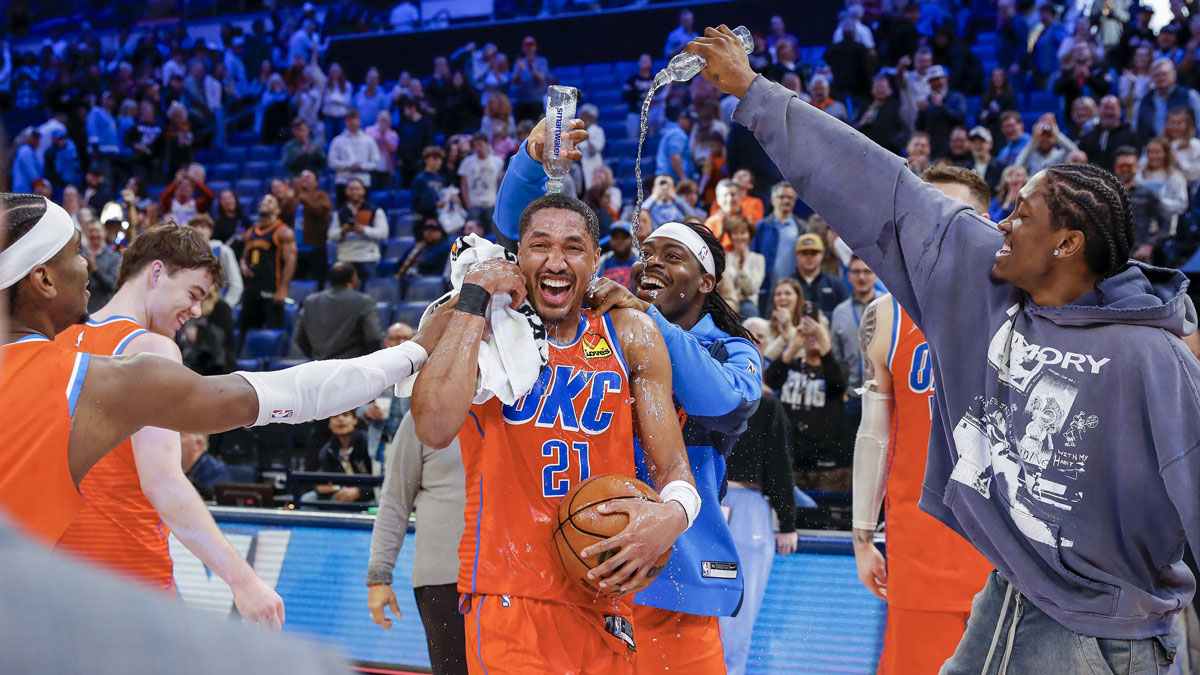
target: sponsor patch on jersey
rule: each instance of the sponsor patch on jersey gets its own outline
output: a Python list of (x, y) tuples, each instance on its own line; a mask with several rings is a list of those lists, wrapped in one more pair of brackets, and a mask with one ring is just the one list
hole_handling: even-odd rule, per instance
[(585, 359), (607, 358), (613, 354), (612, 350), (604, 337), (600, 335), (592, 334), (585, 334), (582, 339), (582, 342)]
[(703, 561), (701, 565), (702, 569), (702, 576), (706, 578), (736, 579), (738, 575), (738, 563), (734, 562), (710, 561)]
[(511, 607), (511, 595), (501, 595), (500, 598), (502, 607)]
[(294, 414), (294, 409), (278, 409), (271, 411), (271, 419), (283, 419), (292, 417)]
[(636, 652), (636, 648), (633, 635), (633, 627), (630, 621), (623, 617), (614, 615), (605, 615), (605, 631), (623, 641), (631, 650)]

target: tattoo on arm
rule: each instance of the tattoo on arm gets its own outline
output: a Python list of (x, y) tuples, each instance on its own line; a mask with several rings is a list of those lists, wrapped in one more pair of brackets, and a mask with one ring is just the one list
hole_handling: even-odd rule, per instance
[(858, 529), (854, 529), (852, 535), (854, 543), (862, 544), (873, 543), (874, 533)]
[(867, 307), (862, 318), (859, 334), (860, 349), (863, 366), (863, 384), (875, 379), (875, 365), (869, 354), (869, 347), (875, 336), (877, 329), (877, 305), (873, 303)]

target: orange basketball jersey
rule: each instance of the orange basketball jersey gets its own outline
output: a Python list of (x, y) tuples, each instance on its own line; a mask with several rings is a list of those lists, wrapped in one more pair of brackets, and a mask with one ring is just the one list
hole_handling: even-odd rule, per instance
[[(168, 551), (168, 530), (142, 491), (130, 439), (126, 439), (93, 466), (79, 485), (85, 504), (58, 541), (58, 547), (136, 580), (164, 590), (170, 590), (173, 580), (173, 564)], [(56, 340), (63, 347), (97, 355), (120, 355), (132, 339), (148, 331), (127, 317), (113, 317), (103, 321), (76, 325), (60, 333)]]
[(0, 506), (21, 529), (52, 546), (84, 504), (71, 476), (68, 459), (71, 419), (87, 372), (90, 356), (65, 349), (41, 335), (31, 335), (3, 347), (0, 366), (0, 409), (7, 417), (4, 442), (0, 444)]
[(895, 406), (886, 495), (886, 532), (889, 605), (906, 609), (932, 611), (969, 611), (973, 597), (985, 584), (987, 575), (993, 568), (965, 539), (918, 508), (928, 451), (934, 383), (929, 348), (922, 333), (893, 298), (894, 315), (888, 365), (893, 377), (893, 398)]
[(495, 398), (472, 407), (459, 435), (466, 475), (465, 533), (460, 543), (459, 590), (464, 593), (518, 596), (573, 604), (628, 616), (632, 609), (628, 599), (617, 601), (586, 591), (566, 576), (553, 543), (559, 501), (574, 485), (592, 475), (613, 473), (635, 476), (631, 398), (628, 374), (611, 318), (587, 312), (574, 341), (564, 345), (550, 344), (548, 363), (530, 393), (508, 407)]

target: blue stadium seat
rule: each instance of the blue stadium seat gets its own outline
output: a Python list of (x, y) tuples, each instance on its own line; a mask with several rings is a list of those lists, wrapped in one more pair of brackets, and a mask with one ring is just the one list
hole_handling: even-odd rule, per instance
[(302, 305), (305, 298), (309, 295), (317, 290), (317, 282), (310, 280), (293, 280), (289, 285), (289, 296), (295, 300), (298, 305)]
[[(625, 157), (632, 158), (636, 156), (637, 146), (638, 142), (636, 138), (606, 138), (605, 155), (612, 157)], [(646, 142), (649, 143), (649, 138)]]
[(376, 307), (381, 327), (386, 331), (386, 328), (389, 324), (392, 313), (392, 304), (385, 302), (377, 302)]
[(389, 227), (389, 236), (393, 238), (406, 237), (410, 237), (413, 235), (414, 225), (416, 218), (412, 212), (398, 209), (394, 209), (387, 212)]
[(208, 166), (219, 161), (219, 151), (216, 149), (203, 149), (195, 151), (194, 160), (195, 161)]
[(208, 172), (208, 178), (215, 179), (226, 180), (232, 182), (242, 177), (241, 173), (243, 165), (239, 164), (226, 162), (222, 162), (217, 164), (210, 166)]
[(326, 245), (327, 259), (328, 264), (331, 266), (337, 261), (337, 242), (328, 241)]
[(606, 139), (606, 143), (608, 138), (617, 139), (624, 139), (626, 135), (624, 119), (611, 118), (607, 121), (600, 122), (601, 127), (605, 133)]
[(256, 145), (249, 150), (249, 160), (254, 161), (267, 162), (269, 163), (277, 161), (281, 155), (281, 149), (273, 146)]
[(306, 363), (310, 360), (303, 358), (272, 358), (267, 360), (266, 365), (266, 370), (274, 371), (281, 370)]
[(238, 370), (247, 371), (257, 371), (262, 369), (262, 361), (259, 359), (244, 359), (240, 358), (236, 360), (236, 366)]
[(228, 146), (224, 149), (222, 161), (228, 163), (241, 164), (248, 161), (248, 153), (246, 148), (235, 146)]
[(365, 292), (372, 297), (378, 302), (397, 302), (400, 298), (399, 282), (393, 278), (376, 278), (366, 280), (365, 288)]
[(619, 120), (623, 123), (627, 115), (628, 109), (624, 102), (617, 104), (607, 104), (603, 106), (598, 106), (599, 114), (601, 122), (610, 122)]
[(261, 140), (261, 134), (253, 131), (242, 131), (229, 134), (229, 142), (238, 146), (249, 147), (257, 143)]
[(394, 277), (398, 270), (400, 262), (399, 260), (391, 259), (381, 259), (377, 266), (377, 275), (381, 277)]
[(399, 237), (385, 240), (383, 250), (383, 258), (387, 260), (403, 260), (416, 243), (414, 237)]
[(369, 193), (368, 198), (376, 207), (386, 210), (392, 208), (393, 202), (392, 190), (374, 190)]
[(400, 209), (411, 209), (413, 201), (412, 198), (412, 194), (410, 190), (394, 190), (392, 193), (392, 207)]
[(584, 65), (582, 69), (582, 73), (585, 78), (589, 78), (602, 75), (610, 75), (612, 72), (612, 63), (593, 63)]
[(613, 63), (613, 73), (619, 77), (622, 83), (632, 75), (638, 72), (639, 69), (636, 61), (622, 61)]
[(623, 102), (621, 96), (621, 92), (619, 88), (613, 88), (594, 91), (589, 92), (589, 96), (590, 102), (598, 106), (611, 105)]
[(284, 306), (284, 331), (286, 336), (290, 336), (294, 335), (300, 309), (299, 303), (286, 303)]
[(399, 322), (405, 323), (415, 328), (419, 325), (421, 317), (429, 303), (427, 302), (407, 302), (394, 305), (391, 320), (392, 323)]
[(256, 178), (265, 182), (270, 178), (271, 169), (271, 163), (263, 161), (248, 161), (243, 165), (241, 177), (248, 178)]
[(560, 83), (569, 84), (573, 81), (577, 82), (582, 78), (583, 70), (581, 66), (560, 66), (553, 69)]
[(284, 331), (277, 329), (261, 329), (247, 332), (240, 356), (242, 358), (262, 359), (279, 356), (284, 342)]
[(223, 180), (211, 180), (206, 184), (213, 192), (215, 196), (219, 198), (220, 193), (225, 190), (232, 188), (232, 184), (230, 181), (222, 179)]
[(404, 301), (411, 302), (421, 301), (426, 303), (435, 300), (446, 292), (446, 281), (440, 276), (430, 276), (428, 277), (418, 277), (406, 279), (404, 286)]
[(256, 214), (257, 203), (260, 196), (251, 196), (246, 194), (238, 193), (238, 200), (244, 214), (253, 219), (253, 214)]
[[(257, 178), (243, 178), (236, 181), (235, 185), (235, 189), (239, 197), (248, 197), (254, 200), (257, 205), (257, 199), (263, 195), (263, 185), (261, 180)], [(255, 213), (254, 206), (247, 212)]]
[(585, 87), (589, 94), (593, 94), (598, 91), (615, 89), (620, 91), (621, 83), (616, 75), (596, 75), (585, 78)]

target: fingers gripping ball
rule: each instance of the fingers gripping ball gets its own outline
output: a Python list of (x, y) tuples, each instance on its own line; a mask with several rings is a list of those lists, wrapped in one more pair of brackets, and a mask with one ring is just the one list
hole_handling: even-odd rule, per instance
[[(617, 553), (610, 551), (585, 558), (579, 553), (589, 546), (618, 534), (629, 524), (629, 517), (623, 513), (602, 513), (596, 509), (602, 504), (631, 499), (661, 502), (659, 496), (650, 486), (635, 478), (614, 474), (605, 474), (592, 477), (579, 483), (562, 498), (558, 511), (558, 525), (554, 533), (554, 541), (561, 561), (569, 577), (589, 590), (599, 593), (598, 580), (589, 580), (586, 573)], [(644, 584), (628, 592), (633, 593), (649, 585), (663, 570), (670, 556), (670, 548), (657, 559), (647, 575)]]

